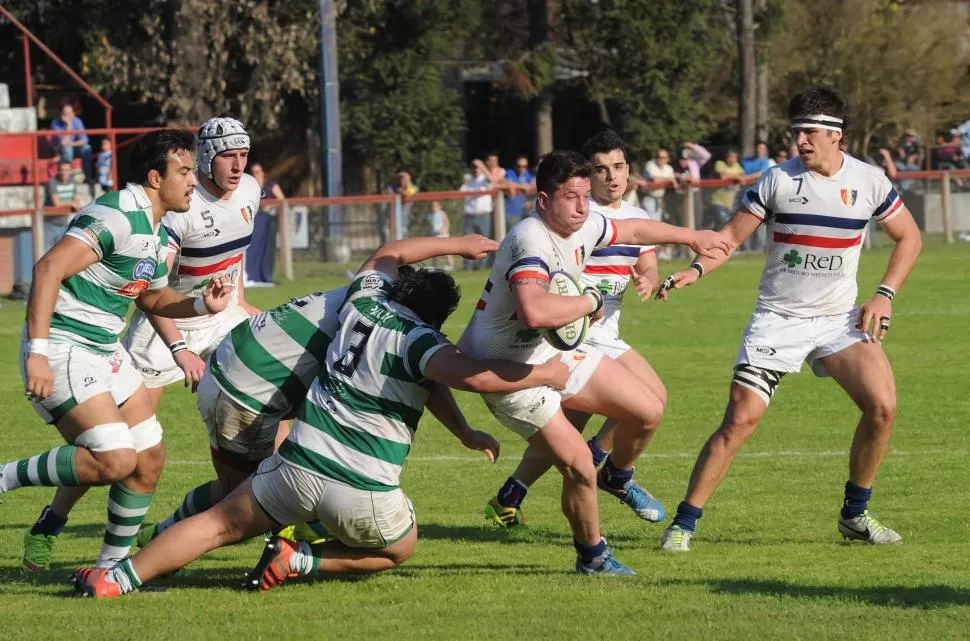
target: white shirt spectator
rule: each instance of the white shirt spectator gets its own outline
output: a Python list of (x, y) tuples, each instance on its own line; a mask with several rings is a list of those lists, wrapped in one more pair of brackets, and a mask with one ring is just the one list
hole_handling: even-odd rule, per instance
[[(464, 210), (465, 215), (474, 215), (489, 214), (493, 211), (492, 194), (485, 194), (475, 197), (465, 197)], [(486, 174), (482, 173), (478, 175), (468, 174), (464, 183), (458, 191), (487, 191), (492, 187)]]
[[(648, 180), (652, 181), (663, 180), (668, 180), (673, 181), (675, 174), (673, 166), (668, 162), (661, 167), (655, 160), (652, 159), (646, 163), (645, 170)], [(656, 199), (660, 199), (664, 197), (665, 189), (658, 189), (648, 192), (649, 196)]]

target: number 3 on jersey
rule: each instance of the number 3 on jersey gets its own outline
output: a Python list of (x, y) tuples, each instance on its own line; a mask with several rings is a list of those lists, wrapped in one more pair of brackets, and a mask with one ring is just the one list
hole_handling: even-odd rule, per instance
[(350, 345), (345, 353), (333, 365), (334, 370), (347, 377), (352, 377), (358, 366), (367, 342), (373, 331), (376, 327), (360, 320), (353, 325), (352, 331), (356, 336), (356, 340)]

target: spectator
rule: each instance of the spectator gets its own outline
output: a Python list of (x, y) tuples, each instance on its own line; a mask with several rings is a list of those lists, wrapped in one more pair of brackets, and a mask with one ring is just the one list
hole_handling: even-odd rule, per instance
[[(92, 175), (91, 160), (92, 151), (87, 134), (82, 133), (60, 135), (60, 148), (62, 159), (67, 162), (71, 163), (76, 155), (80, 156), (82, 167), (86, 181), (90, 181)], [(81, 119), (75, 115), (73, 107), (69, 104), (64, 104), (60, 116), (52, 121), (51, 129), (57, 131), (84, 131), (85, 127)]]
[[(430, 236), (437, 238), (444, 238), (450, 236), (450, 221), (448, 215), (443, 209), (440, 201), (431, 201), (431, 210), (427, 218), (430, 229)], [(453, 271), (453, 258), (450, 254), (444, 257), (445, 262), (444, 271)], [(433, 258), (432, 263), (433, 267), (437, 267), (438, 258)]]
[(963, 158), (970, 158), (970, 119), (969, 119), (953, 130), (951, 130), (951, 134), (956, 134), (959, 138)]
[[(386, 192), (403, 196), (413, 195), (419, 192), (419, 188), (415, 185), (409, 171), (399, 171), (396, 175), (396, 183), (389, 185)], [(384, 244), (390, 240), (390, 218), (394, 211), (394, 205), (383, 208), (380, 215), (379, 230), (380, 242)], [(402, 221), (400, 221), (404, 228), (398, 231), (398, 237), (405, 238), (407, 227), (409, 226), (412, 203), (405, 201), (402, 205)]]
[(265, 205), (265, 200), (282, 200), (286, 197), (277, 182), (266, 176), (263, 166), (259, 162), (250, 164), (250, 172), (261, 187), (260, 200), (260, 207), (254, 218), (254, 225), (250, 244), (246, 251), (245, 272), (245, 287), (271, 287), (275, 285), (273, 278), (273, 270), (276, 257), (276, 249), (278, 230), (278, 207)]
[(518, 155), (515, 168), (506, 171), (505, 180), (508, 190), (505, 202), (506, 228), (509, 229), (522, 219), (528, 216), (528, 212), (531, 208), (532, 198), (527, 197), (536, 193), (535, 178), (529, 167), (528, 157), (524, 155)]
[(505, 189), (506, 170), (500, 166), (498, 152), (494, 151), (489, 151), (486, 157), (485, 167), (486, 167), (488, 179), (494, 188)]
[(112, 191), (114, 187), (112, 172), (113, 155), (110, 138), (104, 137), (101, 142), (101, 150), (98, 154), (95, 162), (97, 183), (104, 192)]
[(785, 162), (789, 159), (788, 151), (784, 149), (777, 150), (775, 155), (774, 160), (775, 165), (783, 164)]
[(703, 146), (692, 142), (685, 142), (682, 146), (679, 163), (678, 181), (691, 191), (692, 195), (695, 220), (697, 220), (702, 216), (703, 208), (701, 192), (697, 185), (701, 178), (701, 168), (709, 162), (711, 155)]
[[(74, 171), (70, 162), (62, 160), (58, 168), (58, 174), (47, 183), (47, 190), (46, 207), (69, 207), (71, 212), (78, 212), (82, 207), (78, 190), (78, 185), (73, 176)], [(50, 250), (64, 234), (73, 216), (69, 214), (45, 217), (44, 228), (45, 252)]]
[(772, 166), (772, 161), (770, 157), (767, 144), (760, 140), (756, 145), (756, 155), (745, 158), (741, 162), (745, 175), (757, 177)]
[[(469, 196), (465, 198), (464, 207), (464, 215), (463, 234), (471, 234), (475, 233), (492, 238), (492, 217), (493, 203), (491, 194), (483, 194), (478, 196)], [(476, 159), (471, 163), (472, 174), (466, 174), (464, 183), (460, 186), (460, 191), (473, 192), (480, 192), (489, 191), (492, 187), (487, 168), (481, 160)], [(465, 269), (478, 269), (486, 265), (486, 260), (477, 261), (465, 259), (464, 264)]]
[(63, 159), (62, 158), (59, 145), (52, 148), (52, 155), (47, 164), (47, 175), (49, 181), (57, 177), (59, 171), (59, 167)]
[(736, 150), (732, 149), (727, 152), (725, 159), (716, 162), (714, 169), (719, 178), (731, 180), (733, 184), (716, 190), (713, 194), (711, 200), (714, 212), (714, 228), (719, 229), (727, 223), (733, 214), (735, 200), (739, 192), (739, 186), (744, 175), (744, 170), (738, 161), (739, 154)]
[(931, 160), (932, 160), (932, 168), (945, 170), (958, 168), (962, 168), (965, 163), (958, 130), (951, 130), (951, 134), (949, 139), (943, 134), (937, 135), (936, 144), (933, 148)]
[(922, 168), (923, 152), (923, 147), (916, 132), (910, 129), (905, 131), (899, 147), (898, 154), (899, 162), (903, 171), (918, 171)]
[(662, 147), (657, 150), (654, 158), (646, 163), (645, 168), (647, 181), (663, 183), (663, 186), (648, 191), (641, 201), (641, 206), (653, 220), (661, 220), (665, 218), (664, 198), (667, 189), (676, 185), (676, 175), (673, 167), (670, 163), (669, 151)]

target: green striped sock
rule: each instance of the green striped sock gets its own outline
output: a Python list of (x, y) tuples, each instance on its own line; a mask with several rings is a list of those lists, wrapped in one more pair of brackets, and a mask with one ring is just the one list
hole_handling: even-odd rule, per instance
[(157, 531), (156, 536), (176, 523), (180, 521), (205, 511), (213, 505), (211, 498), (211, 483), (208, 482), (189, 491), (176, 511), (157, 525)]
[(125, 559), (109, 571), (109, 578), (118, 584), (123, 594), (137, 590), (143, 584), (132, 566), (131, 559)]
[(75, 486), (79, 485), (76, 473), (74, 460), (76, 447), (72, 445), (64, 445), (43, 453), (8, 463), (2, 467), (2, 477), (0, 483), (6, 491), (20, 487), (39, 486)]
[(96, 565), (100, 568), (111, 567), (125, 559), (146, 516), (153, 497), (153, 493), (144, 494), (132, 491), (119, 482), (111, 486), (108, 498), (108, 521), (100, 554)]

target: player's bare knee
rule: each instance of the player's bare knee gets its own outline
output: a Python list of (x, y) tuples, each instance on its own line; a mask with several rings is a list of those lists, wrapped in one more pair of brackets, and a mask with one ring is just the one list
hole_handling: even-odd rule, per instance
[(563, 476), (564, 481), (572, 485), (582, 485), (595, 486), (596, 482), (596, 469), (592, 462), (592, 458), (587, 448), (585, 452), (577, 452), (566, 460), (560, 463), (559, 468)]
[(868, 415), (874, 425), (880, 428), (889, 429), (894, 421), (897, 407), (896, 402), (896, 396), (894, 392), (888, 391), (873, 396), (866, 402), (863, 409), (864, 413)]

